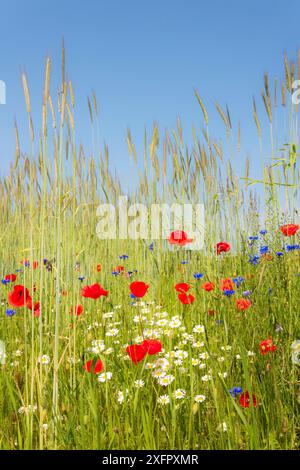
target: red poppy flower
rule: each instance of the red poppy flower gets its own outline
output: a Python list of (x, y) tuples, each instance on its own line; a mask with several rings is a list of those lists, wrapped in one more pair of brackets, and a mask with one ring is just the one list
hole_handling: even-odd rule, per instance
[(29, 299), (31, 300), (28, 289), (21, 285), (15, 285), (13, 289), (8, 295), (8, 300), (9, 304), (15, 307), (21, 307), (25, 305)]
[(81, 293), (82, 296), (88, 298), (97, 299), (102, 296), (106, 296), (108, 295), (108, 291), (105, 290), (100, 284), (96, 283), (95, 284), (86, 286), (82, 288)]
[[(99, 359), (98, 358), (95, 364), (93, 372), (94, 374), (98, 374), (104, 369), (102, 361)], [(92, 359), (87, 361), (84, 367), (86, 371), (90, 373), (91, 371), (93, 361)]]
[[(240, 395), (240, 397), (239, 402), (242, 407), (249, 408), (249, 407), (251, 403), (250, 396), (248, 391), (244, 392)], [(252, 403), (255, 408), (257, 404), (257, 402), (256, 395), (252, 394)]]
[[(34, 317), (40, 317), (40, 302), (38, 301), (34, 303), (33, 308), (33, 313)], [(29, 308), (32, 310), (32, 307)]]
[(11, 283), (15, 282), (17, 277), (16, 274), (8, 274), (5, 276), (5, 280), (8, 281), (13, 282)]
[(143, 360), (147, 353), (147, 350), (141, 345), (134, 344), (126, 347), (126, 351), (128, 355), (132, 361), (135, 365), (139, 362)]
[(291, 236), (295, 235), (298, 230), (299, 226), (299, 225), (292, 224), (288, 224), (280, 227), (280, 229), (284, 236), (290, 237)]
[(263, 355), (265, 355), (269, 352), (275, 352), (276, 350), (276, 346), (271, 339), (267, 339), (267, 340), (262, 340), (259, 346), (260, 353)]
[(150, 286), (147, 284), (143, 282), (137, 281), (135, 281), (131, 283), (129, 287), (131, 292), (134, 296), (139, 298), (144, 297), (144, 296), (147, 292), (147, 291)]
[(33, 269), (37, 269), (39, 265), (38, 261), (34, 261), (33, 264)]
[(125, 267), (124, 269), (124, 266), (117, 266), (115, 269), (115, 271), (119, 272), (119, 273), (124, 271)]
[(201, 287), (206, 291), (209, 292), (213, 290), (214, 290), (215, 286), (213, 283), (209, 282), (205, 282)]
[(184, 292), (179, 294), (178, 295), (178, 299), (185, 305), (190, 304), (194, 302), (195, 298), (192, 294), (187, 294)]
[(38, 301), (33, 304), (32, 301), (31, 297), (29, 297), (26, 302), (26, 305), (28, 309), (33, 310), (33, 313), (35, 317), (39, 317), (40, 315), (40, 302)]
[(181, 293), (186, 292), (190, 289), (190, 285), (186, 283), (179, 283), (175, 285), (175, 287), (176, 291)]
[(159, 340), (151, 339), (147, 339), (149, 340), (144, 340), (141, 346), (146, 350), (147, 354), (152, 355), (156, 354), (162, 351), (162, 345), (160, 341)]
[(227, 242), (220, 242), (216, 244), (215, 248), (217, 255), (219, 255), (223, 252), (229, 252), (231, 247)]
[(183, 246), (193, 241), (193, 239), (188, 238), (186, 232), (181, 230), (178, 230), (171, 232), (169, 239), (167, 239), (170, 244), (176, 245)]
[(96, 266), (97, 272), (101, 272), (101, 264), (97, 264), (97, 268)]
[(39, 317), (40, 315), (40, 302), (36, 302), (34, 305), (34, 315), (35, 317)]
[(248, 299), (241, 298), (236, 300), (236, 305), (238, 309), (238, 310), (243, 311), (247, 309), (251, 306), (251, 301)]
[(220, 287), (222, 291), (227, 290), (234, 290), (234, 285), (231, 279), (230, 278), (226, 278), (221, 280), (221, 285)]
[(74, 315), (79, 316), (82, 314), (83, 310), (84, 310), (82, 305), (80, 304), (73, 307), (72, 306), (70, 313)]

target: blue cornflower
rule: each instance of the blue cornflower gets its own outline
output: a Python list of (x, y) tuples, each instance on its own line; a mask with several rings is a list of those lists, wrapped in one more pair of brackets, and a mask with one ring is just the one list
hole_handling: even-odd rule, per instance
[(18, 269), (17, 268), (16, 273), (18, 272), (22, 272), (22, 269)]
[(264, 236), (265, 235), (267, 234), (267, 230), (264, 229), (260, 231), (260, 234)]
[(6, 311), (6, 315), (9, 317), (11, 317), (15, 315), (16, 313), (16, 311), (12, 309), (7, 309)]
[(134, 299), (137, 297), (132, 293), (131, 292), (130, 296), (133, 300)]
[(78, 278), (81, 282), (86, 278), (84, 276), (79, 276)]
[(2, 281), (2, 284), (6, 285), (6, 284), (10, 283), (10, 280), (2, 279), (1, 283)]
[(150, 251), (153, 251), (154, 247), (154, 243), (152, 242), (149, 246)]
[(242, 387), (233, 387), (233, 388), (229, 390), (230, 395), (234, 398), (236, 398), (236, 396), (242, 393)]
[(286, 249), (288, 252), (291, 251), (297, 250), (300, 249), (300, 245), (288, 245), (287, 244)]
[(233, 290), (225, 289), (223, 292), (224, 295), (229, 297), (233, 295), (234, 295), (235, 291)]
[(120, 256), (119, 255), (119, 259), (124, 259), (122, 260), (128, 259), (128, 255), (124, 254)]
[(257, 265), (259, 262), (260, 257), (257, 255), (252, 255), (254, 256), (250, 256), (249, 261), (249, 263), (253, 265)]
[(114, 271), (113, 270), (112, 275), (117, 276), (121, 273), (118, 271)]
[(258, 240), (259, 237), (257, 236), (249, 236), (249, 240), (254, 241)]
[(271, 294), (273, 290), (272, 288), (269, 288), (268, 291), (269, 294)]
[(260, 254), (262, 254), (262, 255), (268, 252), (269, 251), (269, 247), (267, 246), (262, 246), (260, 249)]
[(251, 291), (249, 290), (244, 291), (242, 294), (244, 297), (247, 297), (251, 295)]
[(186, 265), (184, 264), (188, 264), (188, 261), (187, 260), (183, 260), (182, 262), (181, 260), (181, 264)]
[(239, 287), (242, 283), (243, 281), (244, 283), (244, 278), (241, 276), (237, 277), (232, 279), (232, 280), (236, 286), (237, 287)]
[(281, 257), (285, 254), (282, 252), (276, 252), (276, 255), (279, 257)]
[(195, 279), (200, 279), (205, 275), (202, 273), (194, 273), (193, 276)]

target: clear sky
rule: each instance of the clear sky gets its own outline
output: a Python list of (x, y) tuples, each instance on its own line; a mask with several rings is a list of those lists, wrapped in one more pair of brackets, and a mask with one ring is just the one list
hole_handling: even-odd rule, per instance
[[(29, 79), (36, 131), (39, 127), (45, 56), (52, 56), (54, 92), (60, 76), (60, 52), (61, 38), (65, 39), (68, 78), (72, 79), (75, 88), (77, 137), (91, 150), (92, 140), (86, 98), (92, 90), (96, 92), (100, 114), (101, 143), (107, 142), (114, 165), (122, 172), (128, 172), (127, 161), (126, 130), (128, 125), (138, 146), (142, 142), (144, 126), (150, 128), (155, 119), (162, 129), (175, 127), (177, 115), (181, 116), (184, 128), (190, 129), (193, 123), (200, 131), (202, 124), (202, 115), (193, 94), (194, 86), (198, 89), (210, 112), (210, 131), (213, 136), (225, 135), (219, 116), (212, 109), (216, 99), (222, 106), (229, 105), (235, 126), (239, 119), (242, 123), (242, 160), (249, 152), (255, 165), (260, 166), (257, 158), (258, 148), (251, 110), (251, 102), (253, 94), (260, 100), (264, 71), (281, 77), (283, 73), (283, 54), (285, 50), (294, 60), (300, 43), (300, 4), (298, 0), (289, 0), (288, 4), (278, 0), (88, 0), (52, 0), (48, 2), (39, 0), (0, 0), (0, 79), (7, 83), (7, 104), (0, 106), (0, 174), (4, 175), (14, 154), (14, 137), (13, 124), (15, 117), (21, 129), (21, 146), (28, 148), (27, 125), (20, 73), (25, 70)], [(237, 166), (241, 159), (237, 157)]]

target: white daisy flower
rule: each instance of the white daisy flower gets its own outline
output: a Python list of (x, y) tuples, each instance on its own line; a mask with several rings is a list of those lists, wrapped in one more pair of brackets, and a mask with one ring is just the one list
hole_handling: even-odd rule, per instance
[(155, 368), (155, 364), (153, 363), (148, 362), (148, 363), (145, 364), (145, 369), (149, 369), (147, 370)]
[(201, 379), (203, 382), (206, 382), (212, 379), (212, 376), (209, 374), (202, 376)]
[(165, 376), (166, 374), (166, 372), (161, 370), (157, 370), (153, 372), (152, 375), (155, 378), (161, 378)]
[(201, 334), (199, 333), (204, 333), (205, 331), (205, 327), (202, 325), (197, 325), (193, 328), (193, 332), (196, 333)]
[(170, 399), (168, 395), (162, 395), (157, 399), (158, 403), (162, 405), (166, 405), (170, 403)]
[(206, 352), (199, 354), (199, 358), (202, 360), (208, 359), (209, 358), (209, 354)]
[(45, 365), (49, 364), (50, 360), (50, 357), (47, 355), (42, 355), (39, 359), (38, 357), (38, 362), (44, 365)]
[(174, 365), (179, 366), (181, 366), (183, 363), (184, 362), (180, 359), (178, 359), (174, 361)]
[(135, 339), (135, 343), (142, 343), (144, 339), (142, 336), (137, 336)]
[(165, 354), (165, 358), (169, 358), (167, 359), (171, 358), (174, 358), (175, 356), (175, 351), (169, 351), (169, 352)]
[(111, 337), (117, 336), (119, 332), (120, 331), (116, 328), (114, 328), (106, 332), (106, 336)]
[(186, 391), (182, 389), (178, 389), (173, 392), (173, 396), (174, 398), (180, 400), (178, 399), (182, 399), (185, 398), (186, 394)]
[(159, 358), (155, 363), (155, 367), (164, 370), (168, 370), (170, 368), (170, 364), (168, 360), (165, 358)]
[(200, 395), (196, 395), (194, 398), (194, 401), (197, 403), (202, 403), (206, 400), (206, 396), (204, 395), (198, 394)]
[(174, 376), (172, 375), (166, 375), (163, 377), (159, 378), (158, 382), (159, 384), (159, 385), (163, 386), (167, 386), (171, 384), (174, 380)]
[(110, 372), (105, 372), (98, 375), (98, 381), (102, 383), (107, 382), (105, 381), (110, 381), (112, 378), (112, 373)]
[(181, 350), (177, 350), (176, 352), (175, 350), (174, 357), (180, 359), (184, 359), (188, 357), (188, 355), (187, 351)]
[(134, 386), (137, 388), (143, 388), (145, 384), (146, 383), (142, 380), (137, 380), (134, 382)]
[(169, 323), (169, 327), (173, 329), (179, 328), (180, 327), (182, 322), (178, 319), (173, 319), (175, 320), (171, 320)]
[(204, 346), (204, 342), (202, 341), (203, 342), (197, 341), (199, 342), (194, 342), (192, 345), (193, 348), (202, 348)]

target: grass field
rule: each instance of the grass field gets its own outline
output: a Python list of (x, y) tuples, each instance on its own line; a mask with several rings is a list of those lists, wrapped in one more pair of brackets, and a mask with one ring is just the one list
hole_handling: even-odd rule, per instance
[[(260, 181), (251, 180), (249, 160), (242, 175), (237, 175), (218, 141), (210, 137), (209, 120), (204, 103), (196, 91), (195, 106), (199, 105), (200, 131), (193, 131), (194, 141), (189, 147), (184, 141), (179, 119), (175, 130), (161, 134), (156, 123), (145, 139), (144, 152), (139, 156), (128, 130), (127, 140), (130, 156), (136, 164), (137, 185), (128, 196), (130, 202), (155, 203), (203, 203), (205, 208), (205, 250), (189, 251), (179, 244), (171, 246), (167, 240), (100, 240), (96, 232), (98, 220), (96, 210), (100, 203), (116, 204), (123, 191), (123, 182), (110, 167), (108, 148), (89, 157), (75, 139), (75, 101), (71, 82), (65, 82), (64, 49), (62, 55), (62, 77), (57, 110), (50, 92), (51, 61), (46, 62), (41, 126), (33, 123), (29, 87), (26, 76), (22, 76), (29, 128), (30, 153), (23, 154), (16, 126), (16, 156), (8, 175), (0, 180), (1, 264), (1, 291), (0, 448), (5, 449), (295, 449), (299, 447), (300, 275), (298, 193), (299, 179), (298, 132), (297, 110), (290, 100), (295, 67), (285, 59), (285, 78), (276, 92), (266, 76), (263, 96), (271, 138), (273, 163), (263, 166)], [(276, 105), (283, 110), (290, 127), (290, 142), (275, 144), (273, 121)], [(229, 112), (217, 104), (216, 112), (224, 122), (228, 142), (239, 152), (239, 129), (233, 131)], [(82, 288), (98, 283), (108, 292), (95, 299), (82, 296)], [(96, 134), (98, 117), (96, 97), (88, 99), (92, 129)], [(135, 280), (150, 286), (143, 297), (131, 296)], [(254, 102), (253, 115), (260, 143), (264, 134)], [(155, 340), (150, 348), (128, 349), (128, 345), (143, 343), (147, 339)], [(215, 244), (227, 241), (231, 250), (217, 254)], [(295, 224), (295, 233), (281, 229), (288, 224)], [(211, 291), (205, 289), (206, 282), (214, 285)]]

